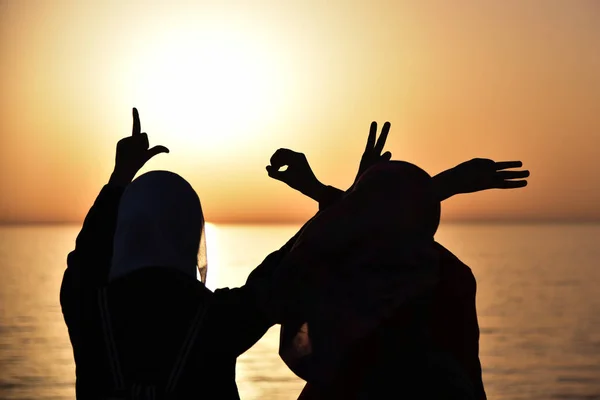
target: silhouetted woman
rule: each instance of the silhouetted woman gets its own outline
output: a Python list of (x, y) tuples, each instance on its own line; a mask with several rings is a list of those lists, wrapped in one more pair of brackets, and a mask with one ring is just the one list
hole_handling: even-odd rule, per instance
[(242, 288), (209, 291), (203, 284), (206, 273), (204, 237), (204, 218), (199, 198), (189, 183), (174, 173), (163, 171), (149, 172), (132, 181), (139, 169), (153, 156), (168, 150), (160, 145), (149, 149), (147, 135), (140, 130), (139, 118), (135, 109), (133, 135), (118, 143), (115, 169), (108, 184), (103, 188), (86, 218), (77, 239), (75, 250), (69, 254), (60, 293), (61, 304), (73, 348), (77, 374), (76, 391), (78, 399), (181, 399), (200, 398), (239, 399), (235, 378), (236, 358), (254, 344), (277, 320), (270, 311), (271, 294), (270, 278), (272, 272), (293, 241), (267, 257)]
[(287, 284), (295, 289), (287, 289), (290, 299), (285, 312), (288, 318), (282, 329), (281, 357), (293, 371), (309, 383), (300, 398), (314, 399), (393, 398), (438, 399), (475, 399), (475, 390), (472, 382), (458, 361), (434, 339), (436, 288), (441, 279), (439, 255), (433, 237), (439, 223), (440, 204), (428, 174), (412, 164), (395, 161), (380, 164), (368, 170), (344, 198), (316, 217), (305, 229), (284, 261), (280, 279), (282, 289)]
[[(486, 400), (479, 357), (479, 330), (476, 307), (476, 280), (470, 268), (439, 243), (433, 242), (439, 262), (439, 279), (432, 298), (430, 325), (431, 338), (437, 348), (442, 349), (458, 363), (469, 378), (474, 389), (476, 400)], [(512, 189), (526, 187), (528, 174), (528, 170), (512, 171), (506, 169), (522, 167), (522, 161), (510, 161), (496, 162), (492, 160), (476, 158), (460, 164), (433, 177), (433, 189), (438, 200), (442, 201), (459, 194), (492, 189)], [(325, 209), (344, 198), (345, 192), (334, 187), (322, 184), (315, 176), (304, 154), (285, 149), (279, 149), (275, 153), (267, 170), (272, 178), (280, 180), (309, 197), (319, 202), (320, 209)], [(390, 128), (389, 122), (384, 125), (381, 135), (376, 142), (377, 123), (372, 122), (366, 148), (362, 157), (357, 179), (373, 164), (388, 161), (392, 155), (388, 152), (381, 154)], [(302, 397), (311, 398), (319, 398), (319, 391), (307, 384)], [(278, 171), (282, 165), (287, 165), (286, 171)], [(365, 359), (361, 366), (369, 365), (369, 361)], [(362, 363), (354, 363), (358, 368)], [(327, 398), (325, 393), (320, 398)], [(365, 356), (370, 353), (362, 352)]]

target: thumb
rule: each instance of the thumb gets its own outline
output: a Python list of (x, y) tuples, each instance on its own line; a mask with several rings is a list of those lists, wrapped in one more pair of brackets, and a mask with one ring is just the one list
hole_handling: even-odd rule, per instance
[(391, 152), (387, 151), (385, 153), (381, 155), (380, 161), (386, 162), (390, 160), (392, 156)]
[(151, 148), (147, 150), (146, 154), (147, 160), (148, 160), (157, 155), (161, 153), (169, 153), (169, 149), (164, 146), (160, 145)]

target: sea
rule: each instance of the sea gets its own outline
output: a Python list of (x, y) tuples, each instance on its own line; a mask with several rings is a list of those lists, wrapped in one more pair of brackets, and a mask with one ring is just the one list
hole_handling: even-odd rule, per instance
[[(481, 333), (480, 353), (486, 390), (490, 400), (585, 400), (600, 399), (600, 225), (567, 224), (454, 224), (443, 223), (435, 238), (473, 269), (478, 284), (477, 303)], [(79, 226), (28, 226), (0, 226), (0, 399), (37, 400), (73, 399), (75, 375), (72, 351), (59, 303), (59, 290), (68, 252), (73, 249)], [(209, 264), (207, 286), (211, 288), (242, 286), (249, 273), (271, 252), (279, 248), (295, 233), (299, 226), (245, 226), (208, 224), (206, 232)], [(279, 328), (275, 326), (237, 362), (237, 382), (242, 399), (296, 399), (305, 383), (289, 371), (278, 355)]]

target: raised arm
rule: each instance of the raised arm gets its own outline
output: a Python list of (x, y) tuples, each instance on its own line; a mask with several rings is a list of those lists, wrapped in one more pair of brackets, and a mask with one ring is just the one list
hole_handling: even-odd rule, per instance
[(83, 226), (76, 240), (75, 248), (67, 257), (67, 268), (64, 275), (61, 290), (61, 303), (72, 289), (81, 289), (85, 287), (95, 287), (106, 282), (112, 256), (113, 238), (115, 232), (118, 209), (121, 196), (126, 187), (145, 163), (151, 158), (160, 153), (168, 152), (167, 148), (163, 146), (149, 147), (147, 134), (141, 132), (138, 110), (133, 109), (133, 124), (132, 135), (123, 139), (118, 142), (116, 151), (115, 166), (108, 183), (104, 186), (84, 220)]
[[(498, 162), (488, 159), (475, 158), (440, 173), (432, 178), (440, 201), (444, 201), (452, 196), (491, 189), (512, 189), (525, 187), (528, 182), (524, 179), (530, 176), (529, 170), (506, 170), (522, 167), (522, 161), (506, 161)], [(345, 192), (334, 187), (325, 185), (318, 180), (310, 167), (305, 155), (288, 149), (278, 149), (271, 159), (271, 165), (267, 167), (269, 176), (285, 183), (309, 197), (318, 202), (321, 209), (334, 203), (342, 197)], [(387, 161), (391, 158), (391, 153), (387, 152), (381, 154), (390, 129), (390, 123), (386, 122), (378, 139), (376, 141), (377, 124), (372, 122), (365, 150), (361, 158), (359, 169), (354, 182), (369, 168), (378, 162)], [(279, 170), (287, 165), (287, 170)]]
[[(345, 192), (332, 186), (325, 185), (318, 180), (312, 170), (304, 154), (287, 149), (278, 149), (270, 159), (270, 165), (266, 167), (268, 173), (270, 177), (283, 182), (319, 203), (319, 210), (323, 210), (341, 199)], [(365, 150), (362, 156), (356, 177), (351, 189), (362, 174), (373, 165), (390, 160), (392, 155), (389, 151), (382, 154), (391, 126), (390, 122), (386, 122), (383, 127), (379, 138), (377, 138), (377, 123), (372, 121)], [(285, 170), (280, 169), (287, 166)]]
[(277, 268), (293, 246), (297, 238), (311, 219), (282, 247), (268, 255), (259, 266), (254, 269), (250, 274), (245, 285), (239, 288), (215, 290), (215, 296), (221, 297), (219, 303), (224, 309), (220, 312), (230, 316), (227, 320), (223, 334), (229, 336), (226, 350), (236, 357), (242, 354), (254, 345), (275, 324), (280, 323), (276, 309), (273, 303), (275, 297), (274, 292), (273, 279)]

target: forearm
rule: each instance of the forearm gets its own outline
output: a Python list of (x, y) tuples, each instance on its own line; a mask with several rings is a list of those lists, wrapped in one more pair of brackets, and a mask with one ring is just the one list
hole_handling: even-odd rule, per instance
[(323, 191), (322, 189), (321, 195), (318, 201), (319, 203), (319, 210), (322, 211), (341, 200), (345, 193), (345, 192), (340, 189), (336, 188), (332, 186), (324, 186)]
[[(267, 256), (263, 262), (250, 273), (247, 282), (248, 282), (254, 279), (270, 276), (275, 268), (277, 267), (283, 258), (293, 246), (297, 239), (304, 229), (314, 218), (314, 217), (305, 223), (293, 237), (289, 239), (287, 243), (283, 247)], [(319, 212), (322, 211), (328, 207), (341, 199), (345, 192), (334, 187), (320, 184), (320, 188), (311, 193), (315, 196), (314, 197), (308, 196), (319, 202)]]
[(285, 245), (278, 250), (273, 252), (266, 257), (263, 262), (252, 271), (247, 279), (247, 283), (257, 279), (264, 279), (262, 278), (270, 279), (274, 271), (284, 258), (289, 252), (304, 229), (304, 227), (315, 217), (313, 217), (302, 226), (297, 233), (288, 240)]
[(124, 182), (120, 177), (110, 178), (109, 183), (104, 186), (85, 218), (82, 228), (76, 239), (75, 249), (69, 254), (67, 262), (69, 268), (76, 267), (86, 269), (86, 273), (82, 271), (79, 275), (83, 278), (99, 277), (107, 274), (112, 256), (113, 240), (116, 225), (119, 203), (125, 187)]
[(455, 179), (453, 175), (453, 169), (451, 168), (440, 173), (436, 175), (432, 178), (433, 180), (434, 190), (439, 201), (441, 202), (457, 194), (458, 194), (455, 190), (453, 183)]

